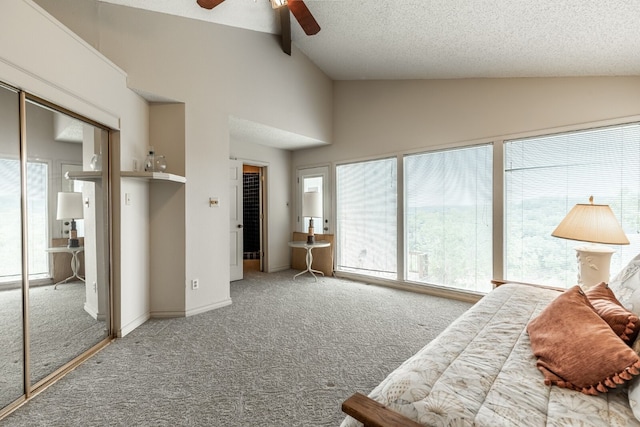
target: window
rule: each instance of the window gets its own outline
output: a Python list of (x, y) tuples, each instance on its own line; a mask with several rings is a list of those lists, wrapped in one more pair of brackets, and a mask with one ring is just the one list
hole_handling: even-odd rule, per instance
[(617, 251), (612, 258), (611, 271), (614, 275), (635, 255), (633, 251), (640, 242), (638, 234), (640, 214), (640, 124), (628, 124), (505, 142), (505, 275), (506, 279), (566, 287), (574, 285), (577, 280), (577, 267), (574, 247), (579, 243), (553, 237), (551, 233), (572, 207), (577, 203), (588, 203), (589, 196), (594, 195), (594, 203), (609, 205), (618, 218), (632, 245), (613, 247)]
[[(18, 280), (21, 276), (22, 255), (20, 251), (16, 251), (13, 242), (20, 242), (21, 238), (20, 187), (20, 161), (11, 159), (0, 159), (0, 208), (3, 220), (0, 226), (0, 255), (5, 261), (0, 264), (0, 281)], [(49, 275), (47, 246), (48, 226), (48, 165), (45, 163), (27, 162), (27, 198), (29, 229), (28, 242), (29, 254), (29, 270), (30, 278), (45, 277)]]
[(404, 163), (405, 189), (405, 232), (406, 238), (405, 279), (414, 282), (435, 284), (473, 291), (486, 292), (491, 289), (492, 267), (492, 145), (470, 147), (405, 156)]
[(340, 165), (336, 167), (337, 227), (337, 270), (397, 280), (397, 158), (390, 158), (358, 163)]
[(306, 233), (308, 230), (310, 217), (306, 216), (302, 218), (302, 209), (303, 211), (302, 201), (304, 197), (304, 192), (313, 191), (317, 191), (321, 193), (322, 197), (322, 217), (313, 217), (315, 232), (317, 234), (333, 234), (333, 226), (330, 189), (329, 182), (329, 166), (320, 166), (318, 167), (302, 169), (298, 170), (298, 183), (300, 184), (298, 190), (298, 198), (299, 202), (298, 209), (298, 231)]

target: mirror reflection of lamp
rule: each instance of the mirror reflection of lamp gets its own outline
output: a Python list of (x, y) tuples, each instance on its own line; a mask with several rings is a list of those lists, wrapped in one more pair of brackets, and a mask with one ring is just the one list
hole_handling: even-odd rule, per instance
[(83, 219), (83, 210), (82, 193), (76, 192), (59, 192), (57, 200), (57, 220), (71, 220), (71, 228), (69, 233), (68, 246), (70, 248), (79, 247), (79, 240), (77, 234), (76, 223), (75, 219)]
[(308, 191), (303, 194), (302, 217), (310, 217), (308, 230), (307, 243), (311, 244), (315, 243), (314, 227), (313, 220), (314, 217), (323, 217), (322, 197), (321, 193), (317, 191)]
[(591, 196), (588, 204), (576, 204), (552, 233), (552, 236), (572, 240), (590, 243), (575, 247), (579, 270), (578, 283), (586, 289), (601, 282), (609, 282), (611, 256), (616, 250), (600, 244), (626, 245), (630, 243), (617, 219), (608, 205), (599, 205), (593, 204), (593, 196)]

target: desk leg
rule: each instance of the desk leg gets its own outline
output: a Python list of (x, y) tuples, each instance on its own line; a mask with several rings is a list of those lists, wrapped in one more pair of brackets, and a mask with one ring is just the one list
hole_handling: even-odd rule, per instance
[(293, 279), (295, 280), (295, 278), (307, 272), (308, 272), (314, 277), (316, 282), (317, 282), (317, 278), (315, 274), (313, 273), (317, 273), (320, 274), (324, 276), (323, 272), (318, 270), (314, 270), (311, 268), (313, 260), (312, 251), (313, 248), (309, 247), (305, 249), (307, 250), (306, 258), (306, 265), (307, 269), (295, 275)]
[(54, 285), (54, 289), (58, 289), (57, 288), (58, 285), (66, 283), (72, 279), (76, 278), (84, 282), (86, 280), (78, 275), (79, 265), (78, 253), (80, 253), (76, 251), (72, 251), (74, 252), (71, 252), (71, 263), (72, 275), (69, 277), (59, 282)]

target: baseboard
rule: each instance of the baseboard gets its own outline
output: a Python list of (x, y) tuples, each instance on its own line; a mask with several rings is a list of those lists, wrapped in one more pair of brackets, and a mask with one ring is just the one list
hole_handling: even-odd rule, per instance
[(232, 304), (232, 300), (230, 298), (219, 302), (190, 310), (186, 311), (186, 316), (190, 316), (202, 313), (209, 311), (227, 306)]
[(401, 282), (389, 279), (385, 279), (362, 275), (355, 273), (336, 271), (333, 273), (337, 277), (356, 281), (367, 284), (371, 284), (379, 286), (383, 286), (396, 289), (457, 300), (472, 303), (476, 303), (485, 295), (480, 293), (441, 287), (433, 285), (419, 285), (406, 282)]
[(151, 318), (150, 313), (146, 313), (141, 316), (128, 323), (128, 324), (123, 326), (120, 330), (116, 331), (117, 337), (121, 338), (125, 336), (143, 324)]
[(186, 315), (185, 311), (152, 311), (150, 314), (151, 318), (158, 319), (163, 319), (176, 318), (185, 317)]
[(105, 315), (100, 313), (93, 308), (93, 307), (89, 305), (85, 302), (84, 306), (84, 310), (93, 318), (97, 321), (103, 321), (107, 320)]
[(287, 266), (283, 266), (271, 268), (268, 269), (267, 273), (273, 273), (287, 270), (291, 269), (290, 265), (285, 265)]

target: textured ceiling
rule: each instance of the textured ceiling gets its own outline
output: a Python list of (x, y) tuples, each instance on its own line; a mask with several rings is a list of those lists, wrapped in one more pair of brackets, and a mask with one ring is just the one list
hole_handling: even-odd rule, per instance
[[(372, 0), (304, 0), (322, 29), (316, 36), (306, 36), (293, 17), (291, 21), (293, 43), (333, 80), (384, 79), (422, 79), (640, 75), (640, 3), (635, 0)], [(268, 33), (280, 33), (279, 20), (267, 0), (227, 0), (212, 10), (203, 9), (196, 4), (196, 0), (99, 0), (105, 2), (170, 14)], [(294, 149), (318, 145), (322, 142), (232, 117), (230, 124), (231, 137), (286, 149)]]
[[(306, 36), (292, 18), (292, 42), (330, 77), (336, 80), (367, 79), (414, 79), (435, 78), (640, 75), (640, 4), (635, 0), (394, 0), (304, 0), (322, 28), (316, 36)], [(279, 24), (268, 0), (228, 0), (209, 11), (199, 7), (194, 0), (100, 0), (105, 2), (140, 8), (265, 32), (279, 33)]]

